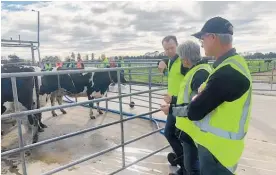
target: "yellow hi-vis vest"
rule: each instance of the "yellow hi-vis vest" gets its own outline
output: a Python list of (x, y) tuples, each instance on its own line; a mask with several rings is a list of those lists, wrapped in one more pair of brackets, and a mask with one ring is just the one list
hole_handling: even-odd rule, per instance
[[(181, 74), (181, 65), (182, 63), (179, 57), (174, 61), (171, 68), (168, 72), (168, 94), (172, 96), (177, 96), (179, 91), (180, 84), (182, 81), (184, 77), (185, 76)], [(169, 69), (171, 62), (169, 59), (168, 65), (168, 69)]]
[[(192, 91), (191, 86), (192, 80), (197, 71), (201, 70), (205, 70), (210, 73), (212, 72), (212, 67), (208, 64), (201, 64), (194, 67), (190, 70), (188, 72), (182, 82), (180, 86), (179, 93), (178, 92), (177, 102), (176, 104), (190, 103), (192, 98)], [(198, 132), (199, 131), (198, 127), (191, 121), (188, 118), (181, 116), (182, 117), (176, 116), (176, 122), (175, 126), (182, 131), (183, 131), (188, 134), (191, 138), (195, 137), (197, 131)]]
[(99, 67), (106, 68), (108, 66), (109, 62), (108, 58), (105, 58), (102, 62), (101, 66)]
[(45, 70), (49, 71), (53, 68), (52, 67), (51, 63), (46, 63), (45, 66)]
[[(213, 74), (218, 70), (224, 66), (229, 65), (233, 68), (241, 73), (249, 79), (250, 83), (250, 88), (238, 99), (234, 101), (230, 102), (224, 102), (201, 120), (199, 121), (194, 121), (194, 124), (200, 128), (200, 132), (194, 137), (194, 141), (208, 149), (218, 160), (218, 161), (230, 171), (234, 173), (237, 167), (238, 162), (242, 154), (244, 147), (244, 139), (247, 132), (250, 118), (252, 102), (251, 98), (252, 94), (252, 79), (246, 62), (244, 58), (238, 55), (230, 57), (224, 61), (211, 73), (209, 77)], [(203, 90), (206, 85), (207, 80), (203, 85)]]

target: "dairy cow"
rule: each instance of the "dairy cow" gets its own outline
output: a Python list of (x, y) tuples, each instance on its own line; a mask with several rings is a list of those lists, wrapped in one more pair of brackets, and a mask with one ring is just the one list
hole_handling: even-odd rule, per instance
[[(49, 75), (41, 77), (42, 83), (40, 90), (40, 95), (49, 94), (51, 95), (50, 100), (51, 98), (51, 105), (54, 106), (56, 98), (60, 106), (62, 103), (62, 99), (63, 95), (68, 95), (78, 97), (82, 96), (86, 96), (90, 100), (103, 97), (107, 91), (110, 84), (114, 84), (118, 82), (117, 77), (117, 71), (110, 71), (108, 72), (93, 72), (87, 73), (69, 74), (65, 74), (59, 75), (59, 84), (57, 75)], [(89, 104), (90, 108), (90, 118), (95, 119), (92, 108), (94, 103)], [(120, 78), (121, 83), (124, 84), (127, 82), (122, 74)], [(99, 108), (99, 103), (97, 103), (97, 110), (100, 115), (102, 112)], [(58, 116), (53, 109), (52, 114), (54, 116)], [(63, 109), (60, 111), (65, 114), (67, 112)], [(62, 71), (61, 69), (57, 71)]]
[[(19, 104), (19, 111), (31, 110), (40, 108), (39, 89), (39, 81), (37, 76), (33, 77), (22, 77), (16, 78), (17, 91)], [(48, 127), (42, 123), (41, 118), (41, 113), (38, 114), (25, 116), (21, 118), (23, 125), (26, 130), (28, 139), (25, 139), (27, 144), (33, 143), (37, 142), (38, 138), (38, 132), (44, 132), (43, 128)], [(14, 106), (14, 102), (12, 90), (11, 78), (1, 78), (1, 115), (4, 114), (14, 113), (15, 111)], [(1, 73), (29, 72), (35, 72), (35, 68), (26, 66), (8, 65), (1, 65)], [(8, 120), (16, 121), (13, 118)], [(2, 121), (2, 124), (6, 122), (7, 121)], [(2, 131), (1, 134), (5, 134)]]

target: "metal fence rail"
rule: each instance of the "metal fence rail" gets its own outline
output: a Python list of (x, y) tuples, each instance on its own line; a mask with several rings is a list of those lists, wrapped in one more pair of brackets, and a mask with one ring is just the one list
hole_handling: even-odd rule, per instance
[[(151, 89), (152, 68), (156, 68), (158, 66), (145, 66), (143, 67), (112, 68), (96, 69), (74, 70), (70, 70), (51, 72), (33, 72), (7, 73), (3, 73), (0, 78), (11, 78), (15, 109), (15, 113), (7, 114), (1, 116), (1, 120), (7, 119), (12, 117), (16, 118), (18, 125), (19, 147), (11, 150), (7, 151), (1, 153), (1, 157), (8, 156), (17, 153), (21, 154), (22, 167), (24, 175), (27, 175), (27, 170), (25, 160), (25, 156), (24, 151), (61, 140), (89, 132), (90, 132), (116, 124), (120, 124), (121, 136), (121, 144), (94, 154), (89, 155), (78, 160), (72, 162), (68, 164), (52, 170), (43, 174), (44, 175), (53, 174), (75, 165), (91, 159), (121, 147), (122, 149), (122, 168), (118, 169), (110, 174), (115, 174), (136, 163), (152, 155), (169, 147), (168, 145), (164, 147), (159, 149), (148, 155), (128, 165), (125, 165), (125, 153), (124, 146), (151, 135), (161, 131), (164, 128), (159, 128), (156, 130), (148, 133), (141, 136), (128, 141), (124, 141), (124, 127), (123, 123), (144, 116), (149, 115), (152, 120), (152, 114), (160, 111), (159, 109), (153, 110), (152, 104), (152, 93), (158, 91), (167, 89), (165, 88)], [(26, 111), (19, 111), (19, 106), (17, 90), (16, 78), (21, 77), (52, 75), (72, 74), (77, 73), (100, 72), (106, 72), (109, 71), (117, 71), (118, 85), (118, 96), (105, 97), (100, 99), (89, 100), (81, 102), (77, 102), (61, 105), (50, 107), (44, 107), (39, 109), (35, 109)], [(120, 119), (114, 122), (107, 123), (102, 125), (85, 129), (79, 131), (56, 137), (25, 146), (23, 144), (23, 140), (21, 124), (21, 117), (25, 116), (58, 109), (65, 108), (103, 101), (113, 100), (115, 99), (119, 99)], [(129, 94), (122, 94), (121, 89), (120, 82), (120, 70), (129, 70), (130, 73), (134, 69), (148, 69), (149, 86), (149, 90), (127, 93)], [(145, 93), (149, 93), (149, 112), (133, 116), (134, 117), (123, 118), (122, 97), (130, 97), (134, 95), (144, 94)]]

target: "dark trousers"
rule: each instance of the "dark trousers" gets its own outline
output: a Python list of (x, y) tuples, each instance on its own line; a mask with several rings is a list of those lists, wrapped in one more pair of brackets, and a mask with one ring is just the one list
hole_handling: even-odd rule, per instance
[[(179, 158), (183, 156), (183, 149), (180, 141), (176, 135), (176, 126), (175, 128), (176, 119), (175, 117), (169, 114), (167, 117), (167, 120), (165, 128), (164, 133), (165, 136), (172, 148), (174, 152)], [(183, 162), (179, 163), (182, 164), (182, 163)]]
[(185, 170), (186, 170), (185, 175), (200, 175), (199, 161), (198, 156), (198, 150), (193, 140), (189, 135), (184, 132), (179, 130), (177, 134), (182, 145), (183, 149), (183, 157)]
[(201, 175), (233, 175), (233, 173), (232, 173), (217, 160), (209, 150), (204, 147), (200, 145), (198, 145), (198, 153), (200, 164), (200, 169)]

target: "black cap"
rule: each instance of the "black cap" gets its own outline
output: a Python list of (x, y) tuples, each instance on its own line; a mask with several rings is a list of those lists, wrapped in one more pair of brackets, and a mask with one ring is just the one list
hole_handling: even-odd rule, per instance
[(233, 25), (227, 20), (223, 18), (219, 17), (216, 17), (209, 19), (204, 25), (200, 32), (198, 32), (192, 35), (193, 36), (199, 39), (201, 39), (201, 36), (206, 33), (223, 34), (229, 34), (233, 35)]

